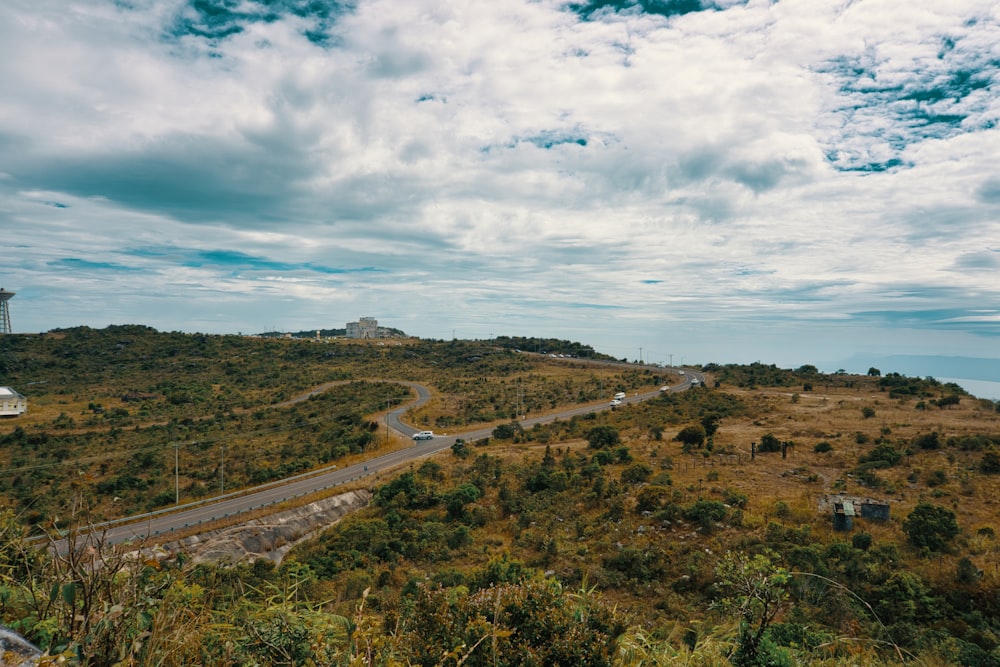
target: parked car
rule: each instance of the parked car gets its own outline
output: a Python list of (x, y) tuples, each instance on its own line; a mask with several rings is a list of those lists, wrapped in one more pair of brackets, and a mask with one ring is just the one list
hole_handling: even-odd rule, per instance
[(413, 440), (417, 441), (420, 440), (426, 440), (433, 439), (434, 435), (433, 432), (428, 430), (429, 431), (420, 431), (413, 435)]

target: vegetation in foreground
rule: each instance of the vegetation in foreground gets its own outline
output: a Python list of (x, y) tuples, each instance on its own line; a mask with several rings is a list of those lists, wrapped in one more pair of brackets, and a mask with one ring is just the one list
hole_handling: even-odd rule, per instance
[[(349, 665), (585, 665), (1000, 664), (996, 518), (999, 431), (996, 405), (934, 381), (872, 372), (867, 376), (821, 375), (810, 367), (786, 370), (757, 365), (712, 368), (719, 385), (526, 430), (513, 421), (498, 421), (492, 439), (458, 444), (448, 456), (424, 461), (374, 489), (373, 505), (299, 548), (278, 568), (264, 561), (227, 566), (140, 559), (96, 542), (65, 557), (42, 552), (26, 540), (23, 508), (0, 516), (0, 613), (4, 622), (53, 653), (80, 664)], [(888, 504), (888, 520), (854, 517), (852, 531), (833, 530), (834, 496), (865, 498)]]

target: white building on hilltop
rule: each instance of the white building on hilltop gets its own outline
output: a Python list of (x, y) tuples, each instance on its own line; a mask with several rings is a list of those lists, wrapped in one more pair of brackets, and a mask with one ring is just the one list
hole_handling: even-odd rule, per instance
[(378, 338), (378, 323), (376, 318), (370, 317), (363, 317), (357, 322), (348, 322), (346, 325), (346, 337), (358, 339), (373, 339)]
[(0, 417), (15, 417), (27, 412), (27, 401), (25, 397), (10, 387), (0, 387)]

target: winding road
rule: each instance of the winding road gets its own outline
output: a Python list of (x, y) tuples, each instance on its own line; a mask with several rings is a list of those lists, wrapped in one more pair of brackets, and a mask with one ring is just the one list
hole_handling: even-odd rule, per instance
[[(412, 462), (448, 449), (460, 438), (469, 441), (490, 437), (493, 426), (449, 436), (437, 436), (430, 440), (417, 441), (411, 446), (344, 468), (331, 467), (201, 501), (102, 524), (92, 527), (102, 532), (102, 540), (108, 544), (158, 541), (164, 535), (261, 509), (292, 499), (322, 491)], [(401, 382), (416, 391), (416, 400), (388, 411), (386, 416), (388, 427), (408, 438), (419, 430), (400, 421), (400, 417), (409, 409), (420, 406), (430, 399), (431, 393), (426, 387), (412, 382)], [(588, 404), (550, 414), (525, 419), (520, 422), (524, 428), (610, 408), (608, 401), (597, 404)], [(682, 382), (669, 388), (670, 393), (691, 388), (693, 379), (704, 384), (704, 376), (697, 372), (685, 369)], [(662, 394), (658, 389), (625, 397), (623, 405), (641, 402)], [(337, 383), (329, 383), (293, 400), (304, 400), (325, 390)]]

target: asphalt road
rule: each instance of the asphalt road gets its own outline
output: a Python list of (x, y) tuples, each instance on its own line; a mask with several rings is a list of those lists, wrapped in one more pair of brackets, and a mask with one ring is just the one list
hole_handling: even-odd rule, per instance
[[(157, 540), (166, 534), (271, 506), (284, 501), (311, 494), (383, 472), (448, 449), (460, 438), (470, 442), (491, 436), (493, 426), (454, 435), (442, 435), (416, 442), (412, 446), (370, 459), (363, 463), (343, 468), (332, 467), (325, 470), (297, 476), (251, 489), (243, 490), (211, 499), (112, 522), (94, 527), (102, 532), (103, 540), (109, 544), (137, 541)], [(387, 415), (388, 427), (409, 438), (419, 430), (401, 422), (400, 417), (406, 410), (424, 404), (430, 397), (429, 389), (415, 383), (403, 382), (417, 393), (416, 401), (392, 409)], [(555, 413), (525, 419), (520, 422), (525, 428), (596, 411), (611, 409), (609, 400), (598, 404), (591, 403)], [(682, 382), (669, 388), (670, 393), (690, 389), (692, 378), (704, 383), (704, 375), (685, 369)], [(662, 393), (658, 390), (626, 396), (622, 407), (652, 398)], [(304, 398), (324, 389), (319, 387)]]

